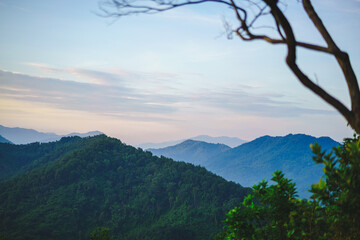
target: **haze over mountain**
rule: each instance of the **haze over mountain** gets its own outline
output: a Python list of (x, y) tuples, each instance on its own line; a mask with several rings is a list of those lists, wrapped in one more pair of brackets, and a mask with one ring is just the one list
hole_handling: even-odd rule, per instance
[(161, 155), (175, 159), (176, 161), (180, 161), (189, 162), (189, 159), (192, 159), (191, 163), (195, 165), (203, 165), (204, 161), (205, 161), (213, 156), (217, 155), (230, 149), (232, 149), (228, 146), (223, 144), (217, 144), (209, 143), (198, 141), (191, 140), (187, 140), (183, 142), (174, 146), (158, 149), (146, 149), (151, 152), (155, 155), (160, 157)]
[(290, 134), (283, 137), (276, 137), (264, 136), (243, 144), (238, 147), (226, 150), (221, 152), (213, 149), (213, 153), (207, 156), (203, 155), (197, 159), (199, 149), (196, 146), (200, 143), (185, 147), (181, 144), (171, 147), (156, 150), (150, 149), (155, 154), (171, 157), (175, 160), (198, 164), (215, 173), (227, 179), (241, 184), (244, 186), (251, 186), (259, 182), (263, 179), (269, 180), (275, 170), (282, 170), (286, 177), (293, 179), (297, 185), (300, 197), (309, 197), (308, 189), (312, 183), (318, 182), (323, 173), (321, 165), (316, 165), (312, 160), (312, 153), (309, 145), (317, 142), (321, 145), (323, 149), (329, 150), (333, 147), (340, 144), (328, 137), (323, 137), (317, 138), (302, 134)]
[(206, 135), (201, 135), (187, 139), (176, 140), (157, 143), (145, 143), (137, 145), (135, 146), (144, 149), (156, 149), (163, 148), (176, 145), (177, 144), (181, 143), (187, 140), (192, 140), (205, 142), (210, 143), (218, 144), (222, 144), (226, 145), (230, 147), (236, 147), (246, 142), (246, 141), (236, 137), (229, 137), (223, 136), (217, 137), (213, 137)]
[(0, 143), (12, 143), (12, 142), (0, 135)]
[(154, 157), (151, 153), (122, 144), (119, 140), (101, 135), (87, 138), (73, 137), (63, 138), (58, 142), (17, 145), (0, 143), (0, 164), (4, 180), (0, 182), (0, 229), (1, 237), (14, 240), (27, 239), (46, 240), (50, 239), (87, 240), (90, 233), (97, 227), (108, 227), (113, 239), (144, 240), (149, 239), (166, 239), (179, 240), (212, 239), (214, 235), (222, 230), (222, 221), (225, 217), (225, 213), (243, 200), (250, 190), (232, 182), (228, 182), (203, 168), (161, 157)]
[(191, 140), (201, 141), (209, 143), (219, 144), (223, 144), (228, 146), (232, 148), (235, 147), (239, 146), (247, 141), (244, 140), (236, 137), (226, 137), (228, 136), (213, 137), (206, 135), (201, 135), (191, 138)]
[(93, 131), (86, 133), (72, 133), (65, 135), (58, 135), (54, 133), (46, 133), (35, 131), (37, 130), (15, 127), (13, 128), (7, 127), (0, 125), (0, 135), (4, 137), (10, 141), (15, 144), (26, 144), (36, 142), (42, 142), (44, 143), (48, 142), (57, 141), (61, 139), (62, 137), (73, 136), (78, 136), (83, 137), (94, 136), (99, 135), (104, 133), (97, 131)]

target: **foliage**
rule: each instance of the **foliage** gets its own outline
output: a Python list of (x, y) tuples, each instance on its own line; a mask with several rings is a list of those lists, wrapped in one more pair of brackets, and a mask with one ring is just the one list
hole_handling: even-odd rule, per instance
[(314, 159), (316, 163), (325, 165), (323, 170), (325, 174), (324, 178), (320, 179), (319, 183), (312, 185), (311, 192), (313, 192), (312, 198), (320, 201), (326, 211), (327, 223), (333, 239), (360, 239), (360, 138), (355, 136), (354, 139), (345, 139), (344, 145), (334, 148), (334, 153), (325, 154), (318, 144), (313, 145), (312, 149), (315, 155)]
[(90, 235), (90, 240), (111, 240), (110, 236), (109, 229), (104, 227), (97, 227)]
[(79, 148), (82, 143), (80, 140), (80, 137), (69, 137), (63, 138), (60, 141), (43, 144), (38, 142), (24, 145), (16, 145), (5, 143), (0, 143), (0, 180), (10, 179), (10, 178), (28, 171), (42, 167), (54, 161), (66, 153), (70, 153), (73, 149)]
[(316, 202), (311, 203), (310, 201), (297, 199), (295, 184), (291, 180), (287, 179), (281, 171), (276, 171), (273, 175), (272, 179), (276, 184), (269, 186), (267, 182), (263, 181), (253, 187), (253, 192), (246, 197), (240, 206), (233, 209), (228, 213), (225, 222), (227, 229), (226, 233), (217, 237), (221, 239), (252, 239), (256, 240), (267, 239), (320, 239), (323, 234), (321, 227), (313, 228), (315, 222), (314, 211), (320, 207)]
[(359, 136), (352, 139), (346, 139), (343, 145), (334, 147), (332, 152), (326, 154), (317, 143), (312, 146), (315, 162), (324, 164), (325, 177), (317, 184), (312, 185), (312, 201), (297, 199), (295, 184), (285, 178), (281, 171), (276, 171), (272, 179), (276, 184), (268, 186), (266, 180), (254, 186), (252, 193), (248, 195), (240, 205), (228, 212), (225, 222), (226, 231), (218, 235), (217, 239), (293, 239), (347, 239), (351, 240), (360, 239), (360, 230), (359, 226), (360, 212), (360, 143)]
[[(66, 138), (55, 144), (51, 143), (30, 145), (13, 145), (7, 144), (2, 147), (6, 153), (6, 146), (22, 151), (21, 156), (33, 156), (33, 153), (40, 153), (23, 172), (10, 179), (0, 182), (0, 230), (10, 239), (39, 239), (88, 239), (91, 232), (98, 226), (106, 226), (114, 239), (209, 239), (222, 229), (221, 217), (248, 194), (250, 189), (244, 188), (237, 184), (229, 182), (207, 171), (203, 168), (161, 157), (155, 157), (150, 153), (126, 145), (115, 139), (101, 135), (95, 137), (80, 139)], [(42, 156), (39, 149), (47, 149)]]

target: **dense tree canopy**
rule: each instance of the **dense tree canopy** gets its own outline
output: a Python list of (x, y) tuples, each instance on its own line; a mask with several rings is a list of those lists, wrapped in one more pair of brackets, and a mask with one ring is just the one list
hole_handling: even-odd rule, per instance
[(78, 137), (64, 138), (59, 142), (42, 144), (16, 145), (0, 143), (2, 151), (11, 153), (12, 157), (6, 160), (24, 158), (23, 164), (27, 166), (25, 170), (11, 178), (0, 182), (0, 233), (10, 239), (89, 239), (89, 234), (94, 240), (104, 236), (118, 239), (209, 239), (221, 230), (223, 216), (251, 190), (234, 183), (228, 182), (202, 168), (165, 158), (154, 157), (151, 153), (123, 144), (118, 140), (102, 136), (82, 139)]
[(269, 186), (265, 181), (253, 187), (253, 192), (245, 198), (243, 202), (228, 213), (225, 221), (226, 231), (218, 235), (217, 239), (235, 240), (239, 239), (243, 240), (280, 239), (284, 240), (307, 239), (317, 240), (322, 239), (327, 240), (331, 239), (355, 240), (360, 238), (360, 229), (359, 225), (360, 213), (360, 139), (356, 137), (352, 139), (346, 139), (343, 145), (334, 147), (332, 152), (326, 154), (318, 144), (313, 145), (314, 161), (319, 164), (323, 164), (325, 176), (316, 184), (312, 185), (312, 201), (296, 199), (296, 190), (295, 183), (288, 179), (279, 171), (275, 172), (272, 180), (277, 184)]

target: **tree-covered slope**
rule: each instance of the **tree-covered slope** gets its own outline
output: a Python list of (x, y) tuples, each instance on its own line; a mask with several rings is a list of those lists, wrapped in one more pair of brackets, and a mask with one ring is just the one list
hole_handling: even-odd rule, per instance
[[(103, 135), (84, 139), (68, 138), (77, 140), (73, 143), (75, 147), (61, 154), (55, 152), (56, 157), (52, 157), (52, 151), (47, 152), (48, 158), (52, 160), (13, 178), (0, 182), (0, 231), (9, 239), (88, 239), (89, 233), (98, 226), (108, 227), (114, 239), (211, 239), (217, 232), (221, 231), (224, 213), (240, 202), (250, 190), (227, 181), (207, 171), (203, 168), (180, 162), (175, 162), (170, 159), (154, 157), (150, 152), (146, 152), (123, 144), (118, 140)], [(36, 153), (40, 152), (38, 149), (49, 144), (40, 144), (31, 151)], [(14, 146), (20, 151), (25, 146)]]
[(152, 153), (157, 156), (165, 156), (173, 159), (179, 161), (190, 162), (189, 159), (191, 159), (191, 163), (195, 165), (203, 165), (203, 162), (212, 156), (213, 156), (226, 151), (230, 149), (230, 147), (223, 144), (217, 144), (209, 143), (198, 141), (191, 140), (187, 140), (183, 142), (174, 146), (158, 149), (147, 149)]
[(74, 149), (81, 147), (84, 143), (82, 142), (80, 137), (67, 137), (69, 138), (64, 138), (59, 141), (45, 144), (37, 143), (33, 143), (25, 145), (16, 145), (4, 143), (0, 143), (0, 180), (7, 179), (24, 172), (41, 167), (55, 160)]
[(251, 186), (259, 182), (263, 179), (270, 179), (274, 171), (279, 170), (283, 171), (286, 177), (294, 180), (297, 185), (298, 191), (301, 197), (306, 197), (310, 196), (307, 190), (310, 189), (310, 185), (318, 181), (323, 174), (322, 167), (314, 163), (312, 159), (313, 154), (309, 145), (316, 142), (320, 144), (324, 150), (329, 150), (334, 146), (340, 144), (328, 137), (323, 137), (317, 138), (302, 134), (291, 134), (284, 137), (276, 137), (264, 136), (220, 154), (210, 159), (203, 165), (209, 170), (229, 180), (239, 182), (244, 186)]

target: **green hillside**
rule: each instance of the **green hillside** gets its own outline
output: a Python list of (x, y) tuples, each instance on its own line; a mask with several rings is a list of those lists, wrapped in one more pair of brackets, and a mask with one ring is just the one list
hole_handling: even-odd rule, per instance
[(84, 144), (80, 137), (71, 137), (67, 138), (64, 138), (59, 141), (45, 144), (41, 143), (33, 143), (25, 145), (0, 144), (0, 180), (7, 179), (30, 170), (38, 168), (52, 162), (70, 152), (70, 151), (83, 146)]
[[(237, 184), (229, 182), (207, 171), (203, 168), (165, 158), (154, 157), (151, 153), (123, 144), (118, 140), (101, 135), (89, 138), (65, 138), (56, 143), (14, 146), (9, 144), (1, 145), (1, 153), (7, 152), (6, 147), (19, 147), (12, 151), (24, 156), (30, 155), (23, 171), (13, 178), (0, 182), (0, 231), (9, 239), (88, 239), (90, 233), (99, 226), (109, 228), (113, 239), (209, 239), (222, 230), (222, 221), (227, 211), (240, 202), (250, 190)], [(0, 164), (4, 165), (2, 157)], [(24, 162), (18, 161), (19, 166)]]

